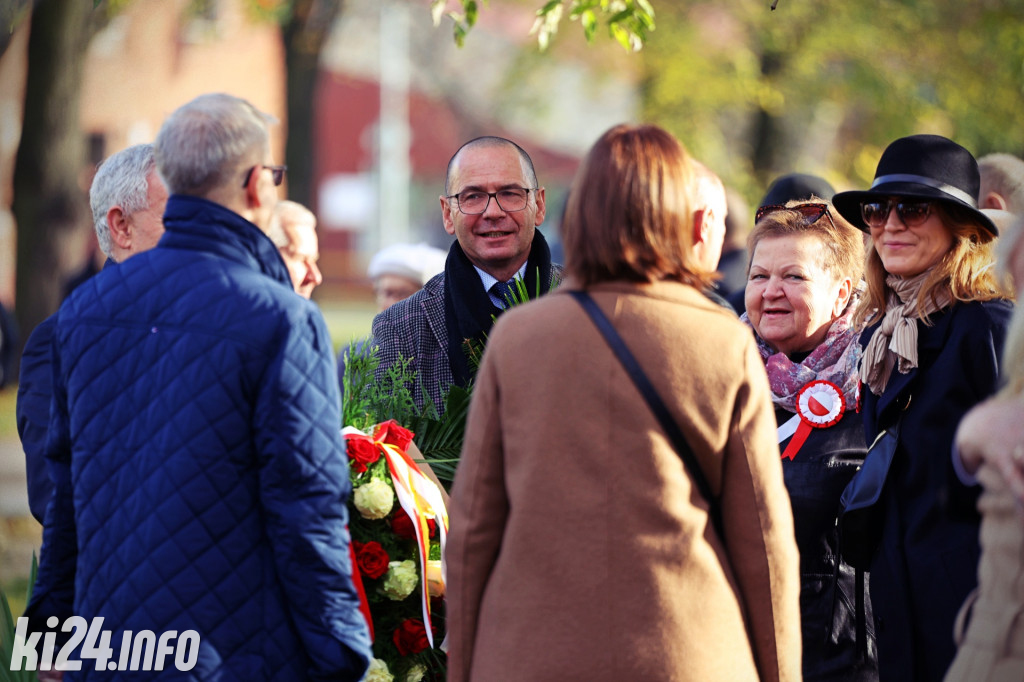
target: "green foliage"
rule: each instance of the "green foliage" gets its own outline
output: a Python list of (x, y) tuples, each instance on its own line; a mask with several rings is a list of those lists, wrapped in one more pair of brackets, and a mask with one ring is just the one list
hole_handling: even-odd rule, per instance
[[(558, 31), (568, 2), (568, 16), (571, 21), (579, 21), (586, 41), (592, 43), (603, 20), (609, 36), (630, 53), (641, 50), (648, 38), (648, 33), (655, 29), (654, 10), (649, 0), (547, 0), (536, 12), (536, 19), (530, 31), (530, 35), (537, 35), (538, 49), (545, 51)], [(478, 19), (479, 6), (476, 0), (459, 0), (463, 11), (444, 12), (448, 0), (432, 0), (432, 15), (435, 26), (439, 26), (445, 15), (453, 21), (453, 37), (457, 46), (462, 47), (467, 35)]]
[[(0, 588), (0, 682), (37, 682), (37, 673), (33, 671), (11, 671), (11, 666), (14, 637), (16, 630), (16, 624), (6, 594)], [(38, 569), (37, 557), (33, 554), (31, 569), (25, 599), (26, 605), (30, 600)]]
[(388, 368), (380, 380), (375, 379), (375, 372), (379, 364), (378, 347), (361, 346), (354, 341), (345, 351), (345, 371), (342, 379), (343, 391), (342, 411), (343, 425), (352, 426), (366, 432), (374, 425), (392, 419), (414, 433), (417, 446), (445, 487), (450, 488), (461, 449), (470, 396), (468, 390), (453, 386), (445, 395), (445, 410), (441, 415), (428, 396), (423, 409), (416, 407), (411, 389), (418, 376), (411, 368), (411, 359), (401, 358)]
[(415, 442), (423, 454), (424, 458), (446, 489), (450, 491), (461, 452), (470, 401), (470, 391), (462, 387), (452, 386), (445, 395), (445, 410), (441, 416), (437, 416), (436, 410), (431, 414), (423, 414), (411, 420), (407, 427), (416, 434)]
[(343, 393), (342, 410), (343, 425), (350, 426), (366, 431), (373, 425), (394, 418), (399, 424), (406, 425), (409, 419), (419, 414), (412, 397), (411, 380), (415, 375), (410, 369), (411, 359), (401, 359), (388, 368), (383, 378), (378, 381), (374, 375), (379, 364), (378, 347), (367, 347), (354, 340), (344, 352), (345, 370), (342, 380)]
[(729, 3), (664, 3), (660, 6), (658, 39), (649, 41), (642, 56), (644, 109), (642, 118), (664, 126), (680, 137), (689, 150), (752, 200), (759, 199), (770, 179), (783, 172), (800, 171), (822, 175), (839, 189), (869, 185), (882, 149), (897, 137), (925, 131), (950, 136), (979, 156), (992, 151), (1024, 152), (1024, 130), (1017, 121), (1024, 106), (1024, 33), (1020, 27), (1020, 0), (987, 0), (983, 2), (883, 0), (873, 3), (781, 3), (773, 13), (766, 0), (735, 0)]

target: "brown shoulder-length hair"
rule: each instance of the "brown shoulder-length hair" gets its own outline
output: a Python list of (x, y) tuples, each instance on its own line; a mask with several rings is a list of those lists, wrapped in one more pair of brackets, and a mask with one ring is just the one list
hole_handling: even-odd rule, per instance
[[(928, 324), (928, 316), (923, 312), (929, 300), (935, 301), (939, 291), (945, 289), (956, 302), (985, 301), (1001, 298), (1013, 299), (1013, 291), (997, 276), (994, 266), (994, 237), (980, 225), (970, 212), (953, 204), (936, 201), (932, 208), (953, 236), (953, 245), (932, 269), (919, 291), (915, 308), (917, 316)], [(887, 273), (876, 249), (871, 245), (866, 259), (865, 274), (867, 289), (854, 315), (854, 325), (869, 325), (885, 315), (891, 290), (886, 281)]]
[(623, 125), (610, 128), (590, 149), (574, 179), (561, 227), (567, 272), (584, 286), (600, 282), (618, 280), (645, 282), (672, 280), (702, 288), (713, 282), (713, 275), (701, 270), (693, 255), (694, 225), (693, 219), (696, 172), (691, 158), (681, 143), (668, 132), (654, 125)]

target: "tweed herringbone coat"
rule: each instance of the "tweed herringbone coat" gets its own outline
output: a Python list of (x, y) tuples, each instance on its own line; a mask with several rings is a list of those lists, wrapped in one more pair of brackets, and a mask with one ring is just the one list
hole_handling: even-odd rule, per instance
[(550, 295), (507, 312), (493, 328), (473, 395), (465, 441), (452, 495), (448, 564), (449, 681), (623, 680), (798, 680), (801, 668), (798, 558), (788, 497), (784, 485), (767, 380), (751, 334), (736, 318), (691, 287), (677, 283), (597, 285), (588, 290), (619, 331), (684, 432), (723, 509), (724, 539), (710, 525), (707, 501), (702, 499), (650, 410), (585, 312), (565, 291), (571, 281)]
[[(424, 287), (410, 297), (393, 305), (375, 316), (372, 326), (372, 343), (379, 346), (379, 363), (375, 377), (379, 381), (387, 374), (387, 369), (401, 358), (411, 358), (410, 368), (416, 372), (418, 381), (412, 388), (414, 402), (422, 409), (428, 398), (440, 413), (444, 413), (443, 396), (454, 382), (448, 352), (448, 334), (445, 324), (445, 274), (441, 273), (428, 280)], [(551, 278), (555, 285), (561, 280), (562, 266), (552, 264)]]

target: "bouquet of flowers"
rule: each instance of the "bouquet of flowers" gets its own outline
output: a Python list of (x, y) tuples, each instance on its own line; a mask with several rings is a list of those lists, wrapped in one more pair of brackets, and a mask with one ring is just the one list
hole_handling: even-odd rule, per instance
[[(370, 344), (354, 342), (345, 353), (342, 412), (353, 490), (349, 513), (355, 573), (374, 640), (374, 659), (365, 678), (366, 682), (416, 681), (426, 679), (445, 680), (446, 658), (437, 641), (444, 633), (444, 571), (442, 558), (447, 529), (444, 486), (451, 485), (461, 449), (471, 389), (453, 385), (443, 395), (443, 413), (428, 399), (422, 409), (415, 406), (410, 388), (418, 379), (408, 359), (400, 359), (377, 378), (378, 350)], [(464, 347), (471, 366), (476, 369), (483, 354), (483, 344), (467, 340)], [(519, 279), (508, 301), (516, 305), (529, 299), (525, 284)]]
[(374, 661), (365, 679), (370, 682), (410, 681), (444, 679), (446, 657), (437, 648), (444, 631), (444, 570), (442, 558), (448, 523), (442, 491), (432, 478), (421, 471), (413, 457), (421, 455), (412, 440), (413, 433), (389, 419), (365, 433), (353, 427), (344, 428), (353, 492), (350, 504), (350, 524), (354, 570), (374, 642)]

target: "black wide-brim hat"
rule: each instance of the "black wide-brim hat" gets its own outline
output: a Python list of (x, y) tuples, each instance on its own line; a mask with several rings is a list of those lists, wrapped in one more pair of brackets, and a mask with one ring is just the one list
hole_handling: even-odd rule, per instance
[(980, 185), (980, 176), (977, 161), (967, 149), (944, 137), (936, 135), (915, 135), (895, 140), (887, 147), (880, 158), (872, 185), (867, 191), (849, 191), (836, 194), (832, 199), (833, 206), (848, 221), (862, 230), (869, 231), (861, 215), (862, 202), (894, 196), (903, 196), (934, 200), (960, 206), (974, 216), (978, 224), (994, 236), (998, 236), (998, 230), (994, 223), (978, 209), (978, 196)]

